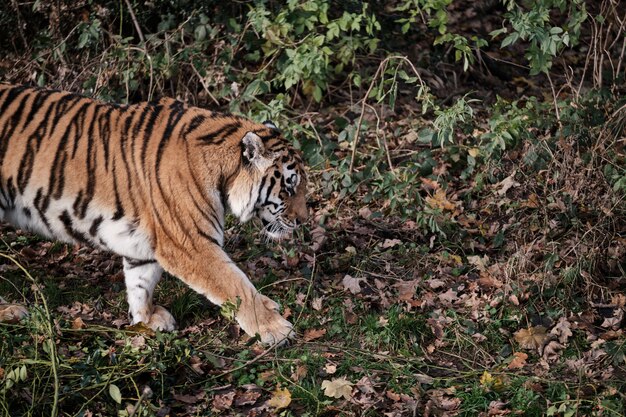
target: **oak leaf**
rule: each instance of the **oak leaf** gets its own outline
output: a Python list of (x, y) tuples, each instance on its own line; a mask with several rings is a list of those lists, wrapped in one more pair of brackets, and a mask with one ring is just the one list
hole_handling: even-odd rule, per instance
[(560, 352), (565, 347), (557, 341), (553, 340), (546, 345), (543, 350), (543, 358), (548, 362), (556, 360), (560, 356)]
[(319, 338), (325, 335), (327, 331), (327, 329), (323, 328), (321, 329), (312, 329), (306, 330), (303, 337), (304, 341), (311, 341)]
[(567, 343), (569, 336), (570, 338), (573, 334), (570, 328), (571, 326), (569, 321), (565, 317), (561, 317), (556, 325), (554, 326), (550, 332), (550, 334), (557, 336), (560, 343), (564, 344)]
[(341, 398), (350, 399), (352, 395), (352, 383), (343, 377), (331, 380), (324, 380), (322, 383), (322, 388), (326, 396), (334, 398)]
[(513, 358), (509, 364), (507, 369), (518, 369), (522, 368), (526, 365), (526, 361), (528, 357), (527, 353), (521, 352), (514, 352), (513, 354)]

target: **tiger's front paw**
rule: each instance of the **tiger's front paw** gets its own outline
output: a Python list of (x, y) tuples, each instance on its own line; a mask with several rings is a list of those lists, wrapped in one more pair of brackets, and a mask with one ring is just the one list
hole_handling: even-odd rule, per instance
[(254, 304), (246, 309), (243, 305), (237, 315), (237, 320), (242, 328), (248, 335), (253, 336), (259, 333), (262, 343), (267, 345), (284, 344), (290, 339), (295, 337), (295, 333), (292, 324), (281, 316), (278, 311), (279, 305), (267, 297), (257, 293)]
[(0, 322), (16, 323), (28, 315), (28, 310), (24, 306), (17, 304), (7, 304), (3, 305), (0, 305)]
[(168, 310), (161, 306), (156, 305), (151, 315), (147, 321), (144, 320), (144, 324), (152, 330), (167, 331), (167, 332), (172, 331), (176, 329), (176, 322), (174, 318)]

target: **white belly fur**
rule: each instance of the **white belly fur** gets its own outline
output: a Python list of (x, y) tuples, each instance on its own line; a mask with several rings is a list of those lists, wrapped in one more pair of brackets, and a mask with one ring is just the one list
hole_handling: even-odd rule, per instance
[[(125, 257), (136, 259), (154, 259), (154, 252), (149, 237), (134, 224), (126, 219), (112, 220), (113, 214), (93, 209), (93, 203), (83, 220), (74, 215), (72, 207), (74, 200), (51, 200), (45, 214), (49, 227), (48, 227), (32, 202), (35, 198), (27, 192), (22, 196), (18, 195), (14, 202), (15, 207), (4, 212), (0, 209), (0, 218), (12, 224), (21, 229), (31, 231), (46, 237), (70, 243), (83, 243), (70, 234), (61, 218), (64, 212), (68, 213), (71, 220), (71, 229), (82, 236), (93, 246), (108, 250)], [(94, 222), (100, 217), (102, 217), (95, 234), (91, 235)], [(27, 215), (24, 209), (30, 210), (30, 216)]]

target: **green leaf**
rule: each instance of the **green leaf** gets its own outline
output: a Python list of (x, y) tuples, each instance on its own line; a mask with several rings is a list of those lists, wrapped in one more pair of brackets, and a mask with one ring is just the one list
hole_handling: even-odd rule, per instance
[(115, 384), (111, 384), (109, 387), (109, 394), (114, 401), (119, 404), (121, 404), (122, 400), (122, 398), (120, 390)]

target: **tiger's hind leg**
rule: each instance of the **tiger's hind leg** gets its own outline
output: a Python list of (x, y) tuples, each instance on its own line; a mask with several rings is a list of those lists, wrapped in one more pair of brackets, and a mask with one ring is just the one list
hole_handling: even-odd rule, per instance
[(171, 331), (176, 328), (176, 323), (172, 315), (165, 308), (152, 304), (153, 294), (154, 290), (161, 277), (163, 271), (159, 264), (154, 260), (137, 260), (129, 258), (124, 258), (123, 262), (126, 288), (130, 315), (132, 324), (142, 322), (147, 326), (154, 330)]

